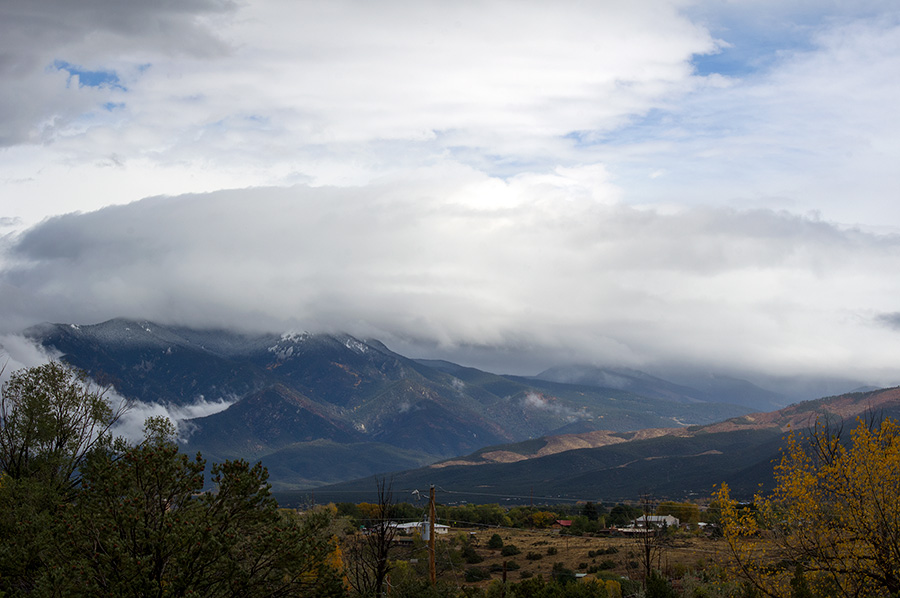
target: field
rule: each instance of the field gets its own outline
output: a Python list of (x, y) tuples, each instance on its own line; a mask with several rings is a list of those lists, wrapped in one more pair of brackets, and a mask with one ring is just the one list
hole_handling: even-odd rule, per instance
[[(561, 535), (557, 529), (527, 530), (503, 528), (452, 528), (448, 534), (437, 536), (436, 559), (439, 578), (452, 583), (485, 585), (493, 579), (505, 579), (511, 583), (541, 574), (546, 580), (562, 569), (590, 577), (599, 576), (606, 578), (624, 577), (639, 580), (643, 574), (641, 539), (631, 536), (600, 536), (594, 537)], [(691, 570), (706, 570), (718, 561), (717, 554), (725, 546), (721, 541), (685, 532), (677, 532), (666, 537), (665, 544), (654, 557), (654, 566), (674, 579)], [(427, 551), (420, 539), (414, 539), (412, 545), (397, 547), (392, 558), (406, 561), (420, 573), (427, 574)], [(504, 548), (488, 548), (493, 535), (499, 534)]]

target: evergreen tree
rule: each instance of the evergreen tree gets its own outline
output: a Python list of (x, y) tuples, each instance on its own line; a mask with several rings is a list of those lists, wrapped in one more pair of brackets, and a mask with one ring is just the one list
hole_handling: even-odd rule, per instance
[(205, 463), (199, 454), (192, 459), (180, 453), (169, 435), (165, 421), (154, 421), (149, 428), (146, 441), (119, 454), (111, 452), (94, 456), (85, 463), (82, 488), (75, 503), (59, 515), (41, 587), (68, 596), (229, 596), (238, 597), (342, 595), (338, 572), (325, 564), (335, 547), (325, 532), (330, 519), (325, 511), (310, 513), (301, 518), (293, 513), (280, 511), (269, 492), (266, 470), (259, 464), (251, 467), (245, 461), (228, 461), (211, 467), (214, 490), (203, 492)]

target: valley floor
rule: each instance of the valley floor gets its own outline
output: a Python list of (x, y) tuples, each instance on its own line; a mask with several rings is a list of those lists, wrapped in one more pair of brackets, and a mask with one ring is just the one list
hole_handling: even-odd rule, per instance
[[(589, 578), (639, 580), (643, 578), (640, 539), (621, 535), (581, 536), (561, 535), (557, 529), (464, 528), (453, 527), (448, 534), (438, 536), (436, 555), (440, 580), (459, 586), (486, 586), (493, 580), (503, 580), (505, 562), (506, 580), (513, 583), (538, 575), (549, 581), (561, 568)], [(676, 580), (691, 572), (706, 572), (722, 560), (716, 556), (727, 547), (722, 541), (689, 532), (671, 534), (654, 564), (667, 578)], [(428, 573), (427, 547), (417, 537), (395, 549), (391, 557), (427, 579)], [(466, 564), (453, 556), (467, 540), (483, 562)], [(499, 534), (507, 550), (487, 548), (493, 534)], [(513, 546), (519, 551), (512, 555), (509, 546)], [(486, 575), (484, 579), (475, 581), (480, 575)]]

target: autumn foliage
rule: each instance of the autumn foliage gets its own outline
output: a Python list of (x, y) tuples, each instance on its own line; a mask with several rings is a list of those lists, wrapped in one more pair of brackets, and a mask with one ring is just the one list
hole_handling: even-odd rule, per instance
[(723, 533), (730, 549), (732, 571), (761, 593), (768, 596), (791, 596), (801, 594), (811, 596), (892, 596), (900, 593), (900, 425), (893, 419), (880, 420), (858, 420), (848, 436), (820, 421), (805, 434), (793, 433), (789, 436), (780, 462), (775, 469), (775, 487), (771, 494), (756, 496), (752, 505), (740, 505), (730, 498), (728, 487), (723, 484), (716, 497), (722, 509)]

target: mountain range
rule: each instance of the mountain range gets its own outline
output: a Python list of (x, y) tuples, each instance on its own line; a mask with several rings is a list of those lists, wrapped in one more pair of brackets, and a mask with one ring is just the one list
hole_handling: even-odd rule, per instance
[(340, 334), (259, 334), (168, 326), (146, 321), (117, 319), (93, 325), (44, 324), (27, 329), (25, 336), (132, 401), (181, 408), (202, 401), (223, 401), (227, 409), (180, 423), (180, 431), (185, 451), (199, 450), (212, 461), (238, 457), (264, 461), (276, 489), (309, 488), (379, 473), (409, 469), (472, 453), (491, 445), (528, 442), (547, 435), (628, 433), (649, 428), (683, 428), (714, 423), (783, 401), (778, 395), (741, 380), (720, 380), (718, 390), (692, 388), (633, 370), (585, 368), (576, 371), (554, 368), (534, 377), (499, 375), (444, 361), (412, 359), (391, 351), (382, 342)]
[[(844, 440), (858, 418), (900, 418), (900, 388), (851, 393), (799, 403), (777, 411), (749, 414), (702, 426), (622, 432), (601, 431), (545, 437), (524, 442), (484, 448), (472, 454), (389, 476), (395, 493), (437, 486), (444, 502), (524, 502), (530, 498), (543, 502), (572, 501), (616, 502), (650, 495), (654, 500), (708, 498), (719, 483), (728, 483), (735, 498), (750, 500), (756, 492), (772, 487), (774, 464), (778, 461), (786, 433), (804, 434), (817, 424), (844, 429)], [(316, 489), (317, 500), (350, 501), (371, 500), (377, 479), (367, 478)], [(284, 493), (278, 499), (285, 505), (309, 499), (303, 493)]]

